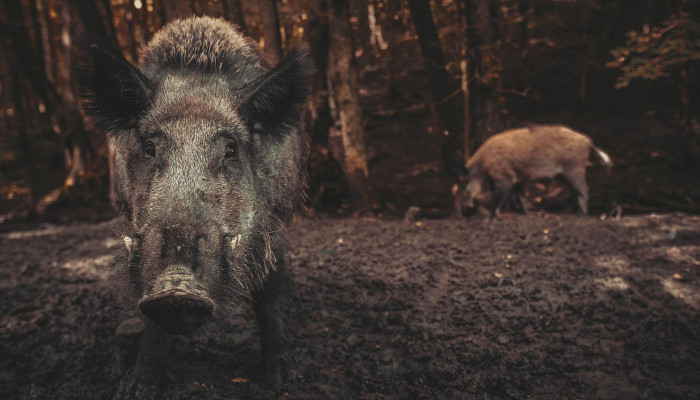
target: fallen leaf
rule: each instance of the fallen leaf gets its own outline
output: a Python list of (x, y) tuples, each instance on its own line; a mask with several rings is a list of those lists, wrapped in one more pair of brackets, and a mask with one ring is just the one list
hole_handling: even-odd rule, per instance
[(418, 226), (419, 227), (423, 225), (423, 223), (419, 221), (415, 223), (417, 227)]
[(673, 279), (681, 281), (682, 279), (683, 281), (683, 276), (677, 273), (676, 273), (673, 275)]
[(344, 242), (343, 238), (338, 238), (337, 241), (338, 244), (342, 244)]
[(498, 272), (494, 272), (494, 276), (497, 278), (502, 278), (503, 276), (503, 274)]
[(246, 383), (247, 381), (247, 379), (243, 377), (236, 377), (232, 379), (232, 382), (237, 383)]

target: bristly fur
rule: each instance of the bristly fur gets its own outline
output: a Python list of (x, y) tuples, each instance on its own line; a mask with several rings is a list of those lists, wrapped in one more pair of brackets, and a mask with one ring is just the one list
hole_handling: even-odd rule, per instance
[[(118, 52), (91, 36), (83, 35), (77, 70), (86, 113), (102, 129), (109, 133), (117, 151), (115, 178), (118, 197), (115, 201), (126, 205), (128, 219), (135, 218), (131, 213), (135, 197), (134, 188), (141, 177), (133, 174), (132, 153), (142, 146), (132, 141), (137, 129), (145, 121), (159, 120), (163, 115), (190, 118), (194, 116), (192, 105), (183, 101), (189, 99), (195, 106), (202, 101), (200, 110), (208, 110), (206, 103), (225, 113), (231, 107), (230, 120), (239, 119), (257, 139), (256, 149), (251, 154), (251, 161), (258, 177), (255, 187), (255, 222), (251, 242), (243, 263), (256, 266), (248, 271), (231, 271), (241, 283), (240, 291), (246, 296), (263, 285), (267, 276), (276, 269), (276, 258), (284, 256), (273, 251), (284, 225), (303, 198), (305, 175), (306, 145), (301, 128), (301, 109), (309, 93), (309, 82), (313, 69), (308, 47), (303, 45), (293, 50), (272, 69), (264, 60), (255, 43), (241, 34), (228, 22), (207, 17), (173, 21), (158, 32), (142, 51), (139, 70), (128, 62)], [(220, 82), (211, 94), (199, 92), (198, 96), (190, 93), (208, 82)], [(194, 85), (189, 90), (180, 86), (180, 81)], [(136, 193), (140, 199), (148, 193)], [(141, 285), (138, 278), (132, 284)]]
[[(194, 332), (208, 317), (223, 321), (236, 307), (247, 303), (253, 307), (260, 328), (262, 361), (270, 378), (280, 380), (286, 343), (276, 299), (288, 278), (285, 269), (285, 247), (282, 228), (302, 199), (308, 149), (302, 126), (301, 112), (309, 92), (312, 67), (306, 46), (293, 51), (273, 68), (265, 62), (257, 46), (225, 21), (204, 17), (174, 21), (162, 29), (143, 50), (139, 69), (127, 62), (117, 51), (95, 41), (84, 43), (79, 80), (86, 103), (86, 112), (108, 135), (114, 150), (113, 174), (114, 202), (124, 205), (128, 222), (125, 256), (121, 257), (114, 276), (129, 283), (131, 304), (158, 325), (148, 323), (134, 374), (140, 385), (145, 371), (165, 358), (166, 347), (161, 330), (174, 334)], [(171, 287), (190, 293), (185, 306)]]
[(235, 26), (223, 20), (205, 17), (201, 18), (191, 18), (174, 21), (156, 34), (140, 56), (141, 64), (146, 75), (152, 78), (160, 74), (162, 68), (178, 69), (186, 69), (212, 73), (235, 73), (250, 69), (265, 69), (270, 68), (263, 60), (259, 51), (252, 40), (239, 33)]

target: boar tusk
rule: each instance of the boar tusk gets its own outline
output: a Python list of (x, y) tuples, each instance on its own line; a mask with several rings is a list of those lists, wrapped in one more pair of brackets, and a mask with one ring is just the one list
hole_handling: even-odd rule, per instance
[(123, 236), (123, 238), (127, 251), (131, 252), (132, 248), (133, 240), (131, 237), (127, 236)]
[(233, 250), (235, 250), (239, 244), (241, 237), (241, 235), (235, 235), (231, 240), (231, 246)]

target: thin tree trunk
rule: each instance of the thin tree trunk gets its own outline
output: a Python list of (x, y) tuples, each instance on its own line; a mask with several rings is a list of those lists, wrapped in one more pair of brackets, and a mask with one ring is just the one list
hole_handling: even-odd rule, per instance
[(271, 63), (275, 63), (282, 58), (282, 50), (280, 28), (279, 18), (277, 9), (276, 0), (261, 0), (259, 3), (261, 17), (263, 25), (264, 49), (265, 54)]
[(345, 172), (351, 194), (353, 206), (357, 211), (373, 207), (374, 197), (369, 184), (363, 123), (358, 93), (358, 83), (357, 72), (353, 63), (352, 31), (349, 20), (349, 6), (347, 0), (329, 0), (328, 9), (331, 44), (330, 49), (330, 65), (332, 69), (332, 81), (331, 93), (337, 104), (340, 119), (344, 157)]
[(428, 1), (422, 0), (408, 0), (409, 6), (417, 34), (419, 43), (430, 81), (433, 97), (433, 101), (439, 120), (440, 130), (443, 134), (442, 153), (445, 171), (453, 179), (457, 179), (462, 169), (463, 163), (463, 157), (460, 144), (460, 126), (455, 99), (458, 93), (450, 83), (450, 78), (445, 66), (445, 62), (442, 50), (433, 19), (433, 14)]
[(19, 72), (16, 63), (12, 62), (10, 67), (12, 78), (12, 91), (15, 115), (15, 124), (18, 128), (20, 139), (20, 145), (23, 163), (28, 173), (28, 181), (30, 212), (33, 212), (35, 208), (36, 180), (36, 171), (33, 160), (33, 148), (31, 140), (28, 130), (28, 121), (26, 117), (24, 100), (22, 94), (22, 87)]
[(463, 120), (462, 151), (462, 156), (461, 161), (464, 166), (471, 155), (472, 146), (471, 148), (472, 135), (471, 128), (473, 124), (471, 115), (470, 88), (469, 82), (471, 78), (469, 72), (470, 66), (468, 53), (469, 49), (467, 33), (468, 29), (468, 22), (467, 15), (463, 2), (456, 2), (460, 19), (460, 23), (464, 37), (460, 44), (460, 79), (463, 102), (463, 111), (464, 115)]
[(369, 3), (367, 7), (368, 21), (370, 33), (370, 42), (374, 50), (375, 56), (378, 56), (379, 52), (378, 50), (384, 50), (388, 49), (388, 43), (384, 40), (381, 27), (377, 20), (377, 15), (374, 4)]
[[(356, 21), (354, 25), (358, 28), (352, 30), (355, 40), (353, 50), (355, 51), (354, 56), (359, 57), (364, 54), (366, 46), (370, 39), (370, 33), (368, 15), (368, 8), (369, 0), (354, 0), (349, 2), (349, 15), (356, 16)], [(353, 24), (351, 23), (351, 28), (354, 28)]]
[(470, 63), (473, 69), (474, 85), (472, 86), (470, 102), (474, 125), (471, 130), (475, 148), (485, 141), (488, 137), (503, 130), (504, 125), (497, 90), (500, 86), (500, 67), (495, 49), (496, 43), (491, 11), (491, 0), (466, 0), (469, 31), (468, 40), (472, 50)]
[(182, 18), (186, 18), (190, 17), (194, 15), (194, 8), (191, 0), (162, 0), (163, 11), (165, 19), (164, 23), (168, 23), (174, 20)]
[(53, 113), (61, 101), (61, 97), (53, 84), (48, 78), (38, 56), (32, 50), (33, 48), (31, 39), (24, 23), (25, 19), (21, 2), (14, 0), (2, 0), (7, 22), (8, 20), (8, 33), (13, 51), (11, 53), (16, 59), (17, 64), (23, 67), (22, 72), (29, 80), (33, 87), (44, 103), (49, 113)]
[(224, 6), (224, 13), (227, 18), (232, 22), (238, 26), (239, 30), (247, 35), (249, 35), (246, 23), (244, 17), (241, 0), (225, 0), (223, 4)]
[(48, 33), (42, 20), (43, 20), (42, 9), (43, 5), (41, 0), (32, 0), (28, 2), (29, 8), (29, 15), (31, 22), (32, 20), (36, 47), (37, 57), (41, 65), (45, 68), (47, 60), (46, 59), (45, 45), (48, 40)]
[(23, 72), (37, 93), (44, 103), (53, 123), (54, 131), (59, 134), (63, 135), (66, 158), (67, 175), (62, 186), (52, 191), (37, 202), (36, 209), (40, 214), (44, 212), (48, 206), (55, 202), (67, 188), (74, 186), (76, 179), (85, 173), (84, 157), (91, 151), (89, 141), (80, 116), (71, 85), (72, 81), (70, 74), (71, 28), (70, 3), (63, 3), (63, 20), (62, 42), (64, 46), (64, 57), (62, 81), (65, 85), (61, 94), (48, 78), (45, 69), (41, 63), (41, 58), (34, 53), (29, 33), (24, 23), (25, 19), (21, 3), (14, 0), (3, 0), (4, 9), (9, 21), (14, 21), (13, 25), (9, 28), (10, 40), (13, 50), (14, 64), (23, 66)]
[(329, 138), (333, 120), (329, 104), (328, 67), (330, 44), (326, 0), (313, 0), (310, 4), (308, 16), (305, 28), (306, 39), (309, 43), (312, 50), (315, 70), (312, 81), (312, 87), (309, 105), (305, 112), (305, 125), (309, 133), (310, 145), (307, 194), (309, 198), (309, 203), (320, 207), (329, 206), (336, 208), (343, 193), (347, 192), (347, 183), (345, 179), (339, 162), (330, 145)]
[[(76, 8), (80, 21), (86, 32), (97, 37), (101, 41), (111, 47), (116, 51), (120, 49), (116, 36), (116, 32), (112, 17), (112, 12), (108, 2), (104, 3), (98, 0), (84, 1), (76, 2)], [(107, 145), (106, 157), (107, 157), (110, 182), (109, 195), (111, 203), (116, 206), (116, 189), (114, 177), (115, 161), (115, 153), (112, 142), (107, 140), (106, 147)], [(101, 18), (94, 18), (97, 14)]]
[(63, 117), (64, 125), (62, 129), (64, 136), (64, 150), (67, 170), (67, 174), (62, 187), (57, 188), (41, 198), (37, 204), (37, 212), (41, 214), (52, 204), (58, 200), (65, 190), (72, 188), (77, 184), (82, 183), (86, 172), (86, 159), (91, 152), (90, 144), (79, 113), (72, 85), (73, 80), (71, 71), (72, 61), (72, 44), (73, 36), (72, 29), (74, 25), (69, 5), (64, 3), (62, 9), (62, 24), (63, 64), (62, 78), (63, 86), (61, 93), (61, 102), (59, 115)]
[(315, 70), (312, 81), (310, 115), (307, 126), (312, 144), (317, 142), (327, 147), (329, 127), (332, 125), (328, 101), (328, 75), (329, 67), (328, 62), (330, 47), (330, 41), (326, 0), (315, 0), (310, 9), (305, 30), (307, 39), (312, 50)]

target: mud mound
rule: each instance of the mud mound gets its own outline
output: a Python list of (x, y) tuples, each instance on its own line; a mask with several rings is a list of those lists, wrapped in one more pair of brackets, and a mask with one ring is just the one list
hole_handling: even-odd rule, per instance
[[(173, 342), (172, 378), (163, 399), (274, 398), (321, 399), (329, 398), (396, 399), (528, 398), (549, 399), (574, 398), (628, 399), (639, 398), (700, 398), (700, 311), (700, 218), (683, 214), (641, 215), (614, 221), (568, 216), (508, 216), (491, 224), (480, 219), (406, 222), (368, 219), (303, 219), (289, 227), (290, 265), (296, 282), (285, 308), (295, 368), (281, 394), (266, 390), (261, 378), (255, 322), (246, 311), (222, 327)], [(122, 249), (115, 222), (2, 233), (0, 237), (0, 397), (10, 399), (100, 399), (112, 397), (123, 373), (128, 373), (132, 360), (114, 331), (130, 311), (118, 308), (117, 293), (106, 280), (114, 254)]]

